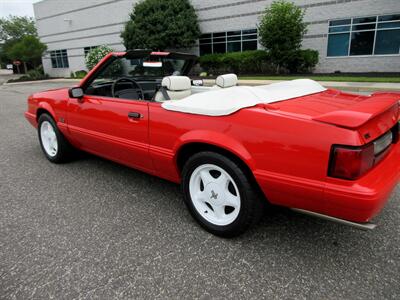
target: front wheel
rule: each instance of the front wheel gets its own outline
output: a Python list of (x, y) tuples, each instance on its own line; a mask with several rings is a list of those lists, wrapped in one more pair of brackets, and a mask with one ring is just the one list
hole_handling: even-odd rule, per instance
[(54, 163), (61, 163), (69, 160), (72, 151), (72, 147), (59, 130), (55, 122), (51, 116), (45, 113), (40, 116), (38, 122), (38, 135), (40, 144), (43, 151), (45, 155), (48, 160)]
[(194, 155), (187, 161), (183, 169), (182, 176), (182, 186), (185, 202), (190, 212), (203, 228), (214, 234), (225, 237), (234, 237), (244, 232), (251, 225), (258, 221), (262, 214), (263, 210), (261, 200), (257, 195), (250, 180), (240, 166), (232, 160), (220, 154), (212, 152), (202, 152)]

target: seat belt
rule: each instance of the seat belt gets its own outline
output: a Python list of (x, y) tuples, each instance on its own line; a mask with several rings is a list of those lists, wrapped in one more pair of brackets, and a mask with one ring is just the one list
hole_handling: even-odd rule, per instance
[(166, 89), (164, 88), (166, 87), (161, 86), (159, 90), (159, 92), (160, 90), (165, 100), (171, 100), (170, 96), (168, 94)]

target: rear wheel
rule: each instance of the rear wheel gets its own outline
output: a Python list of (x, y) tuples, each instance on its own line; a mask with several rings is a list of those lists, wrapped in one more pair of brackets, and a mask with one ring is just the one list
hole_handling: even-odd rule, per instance
[(220, 154), (213, 152), (200, 152), (191, 157), (186, 163), (183, 169), (182, 176), (182, 186), (185, 202), (192, 215), (204, 229), (214, 234), (225, 237), (233, 237), (242, 233), (252, 225), (258, 221), (262, 214), (262, 203), (245, 173), (234, 161)]
[(41, 147), (45, 155), (48, 160), (54, 163), (61, 163), (67, 161), (70, 157), (72, 151), (72, 147), (62, 134), (57, 127), (55, 122), (51, 116), (46, 113), (40, 115), (38, 122), (38, 135)]

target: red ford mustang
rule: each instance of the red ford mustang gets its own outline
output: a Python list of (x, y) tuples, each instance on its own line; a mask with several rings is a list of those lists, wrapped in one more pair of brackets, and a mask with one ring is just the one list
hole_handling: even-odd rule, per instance
[(202, 86), (186, 77), (197, 57), (187, 54), (136, 50), (109, 54), (76, 87), (46, 91), (29, 96), (26, 118), (37, 129), (41, 147), (48, 160), (55, 163), (64, 162), (72, 156), (75, 149), (83, 150), (177, 183), (181, 183), (186, 205), (195, 219), (207, 230), (220, 236), (231, 237), (243, 232), (260, 217), (265, 203), (284, 206), (303, 212), (366, 229), (376, 226), (369, 222), (382, 208), (399, 180), (400, 163), (399, 122), (399, 93), (376, 93), (370, 96), (355, 95), (325, 88), (310, 80), (300, 80), (257, 87), (237, 86), (237, 77), (232, 74), (219, 76), (214, 87)]

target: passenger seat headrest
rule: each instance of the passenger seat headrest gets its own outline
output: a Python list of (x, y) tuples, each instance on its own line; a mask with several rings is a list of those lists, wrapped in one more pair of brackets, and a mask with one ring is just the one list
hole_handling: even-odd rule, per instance
[(216, 81), (216, 85), (222, 88), (233, 87), (231, 86), (236, 86), (238, 82), (238, 78), (236, 74), (224, 74), (226, 75), (221, 75), (217, 77)]
[(178, 91), (187, 90), (191, 89), (191, 81), (189, 77), (185, 76), (168, 76), (163, 78), (161, 85), (167, 89), (173, 91)]

